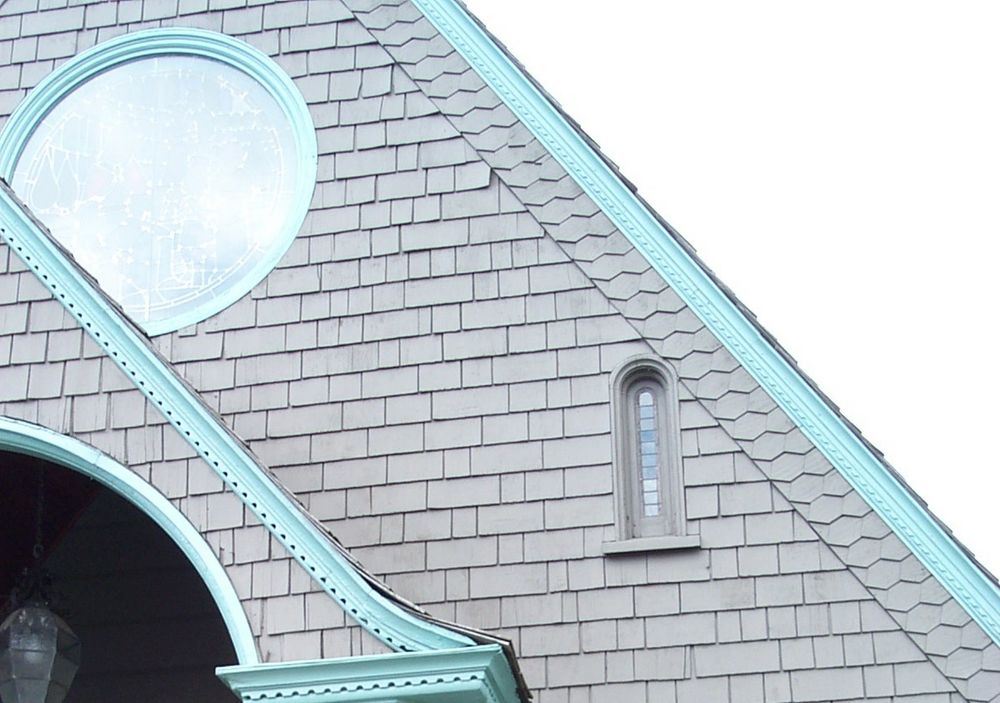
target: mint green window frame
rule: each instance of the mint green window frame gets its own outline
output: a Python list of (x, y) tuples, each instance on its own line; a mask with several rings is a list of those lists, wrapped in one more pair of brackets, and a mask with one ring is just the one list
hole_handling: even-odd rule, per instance
[(303, 97), (290, 78), (271, 58), (246, 43), (216, 32), (185, 28), (165, 28), (148, 30), (120, 36), (91, 48), (59, 67), (38, 84), (18, 106), (0, 133), (0, 176), (10, 183), (25, 146), (37, 127), (50, 111), (71, 92), (98, 74), (139, 59), (176, 55), (199, 57), (217, 61), (236, 69), (258, 82), (276, 101), (289, 121), (299, 157), (295, 176), (296, 190), (289, 212), (266, 254), (252, 267), (235, 278), (217, 295), (208, 297), (197, 305), (164, 318), (140, 323), (150, 336), (171, 332), (207, 319), (240, 299), (265, 277), (274, 268), (293, 242), (307, 214), (315, 186), (318, 156), (315, 129)]

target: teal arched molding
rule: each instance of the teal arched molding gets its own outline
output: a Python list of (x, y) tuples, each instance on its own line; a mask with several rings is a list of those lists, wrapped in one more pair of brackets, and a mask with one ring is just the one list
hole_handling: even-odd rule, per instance
[[(512, 652), (501, 651), (500, 639), (437, 620), (391, 593), (360, 567), (271, 475), (165, 359), (154, 350), (147, 339), (52, 237), (6, 184), (0, 181), (0, 238), (63, 306), (109, 358), (207, 464), (288, 552), (353, 620), (394, 650), (419, 655), (403, 661), (421, 661), (440, 673), (441, 662), (454, 662), (454, 651), (491, 652), (485, 659), (468, 666), (502, 670), (496, 676), (482, 672), (448, 676), (455, 686), (470, 677), (476, 681), (504, 680), (502, 695), (491, 682), (483, 696), (492, 703), (517, 699), (519, 689)], [(183, 30), (152, 30), (141, 34), (153, 40), (155, 33), (186, 47), (205, 42), (233, 43), (212, 33)], [(263, 676), (265, 685), (273, 666), (256, 666), (252, 660), (247, 668)], [(16, 140), (4, 134), (0, 149), (16, 149)], [(139, 34), (108, 42), (125, 51), (128, 39)], [(16, 155), (0, 152), (0, 164), (16, 161)], [(387, 655), (378, 661), (400, 661)], [(393, 679), (384, 685), (392, 687), (401, 680)], [(455, 665), (465, 672), (467, 663)], [(477, 640), (488, 643), (477, 648)], [(20, 424), (6, 426), (16, 430)], [(438, 690), (428, 685), (427, 692)]]
[[(95, 284), (6, 185), (0, 181), (0, 238), (6, 243), (151, 404), (207, 464), (310, 575), (355, 621), (391, 648), (401, 651), (424, 651), (473, 646), (476, 641), (461, 628), (438, 623), (418, 609), (392, 595), (359, 567), (273, 478), (169, 364), (149, 345), (149, 341)], [(262, 80), (273, 80), (302, 99), (292, 83), (267, 57), (243, 43), (217, 33), (190, 29), (156, 29), (125, 35), (98, 45), (63, 65), (25, 98), (0, 135), (0, 177), (11, 171), (32, 125), (65, 93), (98, 70), (143, 56), (181, 52), (226, 60)], [(315, 136), (307, 114), (298, 126), (304, 138), (313, 140), (310, 153), (315, 161)], [(314, 177), (315, 163), (301, 166)], [(42, 90), (44, 97), (31, 97)]]
[(440, 622), (390, 593), (343, 551), (302, 507), (270, 474), (169, 364), (151, 346), (148, 339), (121, 312), (53, 239), (7, 186), (0, 181), (0, 238), (6, 243), (130, 381), (216, 474), (345, 612), (378, 639), (397, 651), (424, 651), (473, 646), (475, 642), (466, 629)]
[(216, 32), (187, 28), (164, 28), (141, 31), (120, 36), (90, 48), (59, 67), (43, 79), (16, 108), (0, 133), (0, 176), (10, 184), (17, 163), (28, 140), (37, 126), (60, 101), (79, 86), (100, 73), (129, 62), (149, 57), (173, 55), (197, 56), (224, 63), (248, 75), (264, 87), (276, 101), (289, 121), (300, 157), (297, 164), (295, 200), (282, 226), (267, 254), (235, 284), (188, 311), (140, 325), (150, 336), (177, 330), (208, 318), (234, 303), (265, 277), (276, 265), (295, 239), (309, 209), (316, 181), (318, 153), (315, 129), (303, 97), (288, 75), (268, 56), (246, 43)]
[(134, 473), (104, 453), (78, 440), (31, 423), (0, 416), (0, 449), (41, 458), (91, 477), (123, 497), (142, 511), (170, 536), (189, 560), (209, 590), (225, 623), (241, 666), (258, 664), (259, 660), (251, 628), (235, 589), (215, 555), (201, 535), (179, 510), (158, 491)]

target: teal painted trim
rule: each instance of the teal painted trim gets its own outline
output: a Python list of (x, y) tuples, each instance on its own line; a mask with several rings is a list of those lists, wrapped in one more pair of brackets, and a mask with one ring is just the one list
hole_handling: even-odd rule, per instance
[(672, 236), (548, 100), (456, 1), (452, 0), (412, 0), (423, 13), (530, 130), (717, 337), (882, 518), (916, 556), (996, 642), (1000, 645), (1000, 590), (929, 513), (782, 356)]
[(516, 685), (501, 648), (495, 644), (425, 653), (394, 654), (247, 666), (220, 667), (215, 673), (244, 701), (259, 701), (292, 699), (306, 703), (349, 703), (365, 701), (420, 703), (517, 703), (519, 699)]
[(156, 335), (177, 330), (208, 318), (234, 303), (261, 281), (276, 266), (295, 238), (308, 212), (316, 181), (318, 153), (315, 129), (307, 106), (301, 94), (287, 74), (269, 57), (250, 45), (220, 33), (190, 28), (163, 28), (122, 35), (84, 51), (45, 77), (16, 108), (0, 133), (0, 175), (10, 184), (17, 163), (28, 140), (38, 125), (59, 102), (79, 86), (99, 73), (138, 59), (168, 55), (197, 56), (221, 62), (247, 74), (265, 87), (280, 106), (292, 127), (299, 155), (295, 201), (278, 237), (265, 258), (241, 277), (241, 281), (216, 297), (209, 298), (191, 310), (170, 317), (140, 324), (149, 335)]
[(254, 638), (245, 612), (233, 585), (217, 558), (202, 536), (179, 510), (158, 491), (130, 470), (99, 450), (78, 440), (31, 423), (0, 416), (0, 449), (41, 458), (87, 475), (120, 495), (148, 515), (179, 547), (194, 567), (209, 590), (225, 623), (241, 665), (254, 665), (259, 661)]
[(150, 346), (142, 335), (73, 263), (5, 184), (0, 183), (0, 236), (43, 283), (150, 402), (204, 460), (323, 589), (333, 597), (353, 619), (387, 645), (397, 650), (416, 651), (472, 646), (472, 639), (415, 615), (387, 597), (360, 572), (350, 557), (338, 550), (320, 526), (270, 476), (245, 447), (204, 404), (198, 396)]

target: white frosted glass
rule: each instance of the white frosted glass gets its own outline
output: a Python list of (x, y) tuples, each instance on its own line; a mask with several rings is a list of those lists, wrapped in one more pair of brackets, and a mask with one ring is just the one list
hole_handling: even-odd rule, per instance
[(297, 150), (293, 130), (284, 112), (264, 86), (237, 69), (212, 59), (178, 55), (141, 59), (122, 64), (92, 78), (63, 98), (35, 129), (17, 162), (12, 185), (19, 195), (110, 296), (138, 322), (172, 320), (194, 310), (234, 286), (247, 285), (244, 278), (276, 246), (283, 246), (282, 230), (294, 202)]

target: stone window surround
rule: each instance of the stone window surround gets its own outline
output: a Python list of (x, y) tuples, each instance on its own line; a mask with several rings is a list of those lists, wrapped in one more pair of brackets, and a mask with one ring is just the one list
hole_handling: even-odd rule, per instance
[[(674, 371), (661, 360), (652, 356), (645, 355), (628, 358), (613, 371), (611, 378), (612, 433), (614, 472), (616, 540), (602, 545), (604, 555), (650, 551), (693, 548), (700, 545), (699, 536), (687, 534), (679, 419), (678, 380)], [(660, 461), (659, 474), (662, 508), (659, 525), (645, 518), (639, 525), (633, 516), (640, 503), (635, 450), (635, 414), (631, 407), (637, 384), (650, 381), (658, 390), (660, 408), (663, 418), (660, 424)]]

